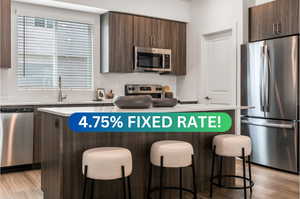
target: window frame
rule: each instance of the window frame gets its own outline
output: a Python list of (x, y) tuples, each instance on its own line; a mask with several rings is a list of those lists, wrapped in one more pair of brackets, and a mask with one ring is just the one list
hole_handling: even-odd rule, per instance
[[(98, 51), (99, 39), (97, 39), (97, 35), (98, 35), (96, 30), (100, 23), (100, 16), (96, 19), (95, 15), (93, 14), (76, 11), (72, 11), (59, 8), (55, 8), (43, 6), (38, 6), (22, 3), (18, 3), (14, 2), (13, 6), (12, 27), (15, 30), (12, 36), (14, 40), (13, 49), (15, 68), (15, 81), (16, 87), (18, 91), (54, 91), (59, 89), (57, 88), (33, 88), (19, 87), (17, 84), (17, 64), (18, 50), (17, 52), (18, 24), (18, 16), (25, 16), (42, 18), (65, 21), (83, 23), (91, 25), (92, 43), (91, 42), (92, 48), (92, 66), (91, 71), (92, 75), (91, 88), (63, 88), (63, 90), (68, 91), (94, 91), (95, 87), (95, 83), (96, 77), (95, 72), (97, 71), (95, 67), (95, 63), (97, 63), (96, 56)], [(35, 9), (40, 8), (42, 9)]]

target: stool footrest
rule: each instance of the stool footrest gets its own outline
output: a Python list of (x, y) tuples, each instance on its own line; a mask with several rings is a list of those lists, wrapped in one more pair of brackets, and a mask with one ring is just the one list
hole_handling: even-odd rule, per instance
[(245, 178), (243, 176), (229, 175), (217, 175), (215, 176), (214, 176), (212, 180), (210, 180), (211, 183), (216, 186), (219, 187), (227, 189), (244, 189), (244, 188), (244, 186), (231, 186), (223, 185), (221, 182), (221, 186), (219, 183), (215, 182), (214, 183), (214, 179), (220, 179), (221, 176), (221, 179), (226, 178), (232, 178), (246, 179), (246, 180), (249, 184), (249, 185), (245, 187), (246, 188), (248, 189), (254, 186), (254, 182), (250, 180), (251, 179), (245, 177)]

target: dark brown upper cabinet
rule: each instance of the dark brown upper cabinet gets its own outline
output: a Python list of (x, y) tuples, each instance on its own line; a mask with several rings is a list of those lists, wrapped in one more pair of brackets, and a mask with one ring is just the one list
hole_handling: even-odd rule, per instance
[(172, 21), (147, 17), (141, 16), (134, 16), (134, 45), (140, 47), (161, 48), (166, 48), (166, 49), (171, 47), (170, 37), (171, 31), (171, 27)]
[(172, 46), (172, 39), (170, 36), (172, 32), (172, 24), (177, 23), (177, 22), (170, 21), (168, 20), (158, 19), (157, 18), (156, 23), (157, 30), (155, 35), (154, 46), (160, 48), (170, 49)]
[(10, 68), (11, 66), (11, 1), (9, 0), (1, 0), (0, 3), (0, 68)]
[(172, 70), (171, 74), (176, 75), (186, 75), (186, 24), (181, 22), (134, 15), (112, 12), (110, 12), (105, 14), (101, 15), (101, 72), (104, 73), (110, 72), (121, 73), (126, 73), (133, 72), (134, 52), (134, 47), (156, 48), (171, 49), (172, 51), (172, 58), (171, 62), (172, 66)]
[(117, 73), (128, 73), (133, 72), (133, 16), (131, 15), (119, 13), (109, 12), (101, 15), (101, 72), (104, 73), (112, 72)]
[(289, 35), (298, 34), (299, 32), (299, 0), (277, 0), (272, 2), (250, 8), (249, 11), (249, 41), (257, 41), (266, 39), (270, 39)]
[(299, 32), (299, 0), (278, 0), (275, 2), (277, 10), (276, 12), (277, 14), (277, 35), (281, 36), (298, 34)]
[(274, 27), (275, 21), (275, 5), (272, 1), (271, 3), (269, 3), (254, 7), (249, 10), (249, 39), (250, 41), (254, 41), (261, 40), (274, 37), (276, 36)]
[(182, 75), (186, 75), (186, 62), (187, 58), (186, 51), (186, 25), (185, 23), (177, 22), (172, 22), (171, 25), (171, 32), (169, 36), (169, 40), (171, 44), (172, 56), (172, 73), (179, 76)]
[(134, 16), (134, 46), (156, 48), (172, 49), (172, 59), (171, 63), (172, 65), (172, 70), (171, 74), (178, 75), (186, 75), (186, 24), (181, 22), (172, 21), (168, 20), (151, 18), (147, 17), (139, 16)]
[(134, 16), (134, 46), (141, 47), (154, 47), (153, 42), (154, 44), (154, 37), (155, 31), (153, 30), (155, 26), (153, 22), (153, 19), (151, 18), (140, 16)]

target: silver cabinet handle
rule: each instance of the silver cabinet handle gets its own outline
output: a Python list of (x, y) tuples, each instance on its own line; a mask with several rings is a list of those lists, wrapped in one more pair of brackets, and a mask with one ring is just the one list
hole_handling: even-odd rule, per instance
[(276, 34), (276, 25), (278, 24), (273, 24), (273, 34)]
[(155, 38), (152, 34), (151, 39), (151, 47), (154, 47), (155, 39)]
[(267, 127), (276, 128), (287, 129), (291, 129), (295, 128), (295, 126), (291, 124), (290, 125), (288, 124), (278, 124), (266, 123), (262, 124), (253, 122), (250, 122), (246, 120), (241, 120), (241, 123), (251, 125), (258, 126)]
[(277, 29), (276, 30), (277, 34), (281, 34), (281, 23), (278, 23), (277, 25)]
[(150, 37), (152, 38), (152, 46), (154, 46), (154, 36)]

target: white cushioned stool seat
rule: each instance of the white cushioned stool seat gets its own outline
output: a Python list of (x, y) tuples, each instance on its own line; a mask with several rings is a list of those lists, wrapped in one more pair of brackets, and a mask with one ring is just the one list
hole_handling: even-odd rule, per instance
[(213, 147), (216, 146), (216, 150), (215, 152), (217, 155), (231, 157), (238, 157), (242, 156), (242, 148), (244, 148), (245, 152), (245, 156), (249, 156), (251, 153), (252, 148), (251, 147), (251, 141), (250, 137), (246, 136), (236, 135), (228, 134), (224, 134), (226, 135), (219, 135), (214, 137), (213, 142)]
[(103, 147), (99, 148), (95, 148), (87, 150), (83, 154), (82, 167), (83, 175), (85, 166), (89, 166), (88, 167), (87, 177), (92, 179), (99, 180), (112, 180), (122, 178), (122, 166), (124, 166), (125, 172), (125, 177), (131, 175), (132, 171), (132, 157), (131, 153), (128, 149), (117, 147)]
[(165, 140), (167, 141), (163, 141), (155, 142), (151, 147), (151, 151), (150, 155), (151, 163), (156, 166), (160, 166), (161, 155), (162, 157), (163, 155), (163, 165), (164, 167), (175, 168), (186, 167), (191, 165), (192, 163), (192, 155), (194, 154), (193, 147), (190, 143), (179, 141)]

